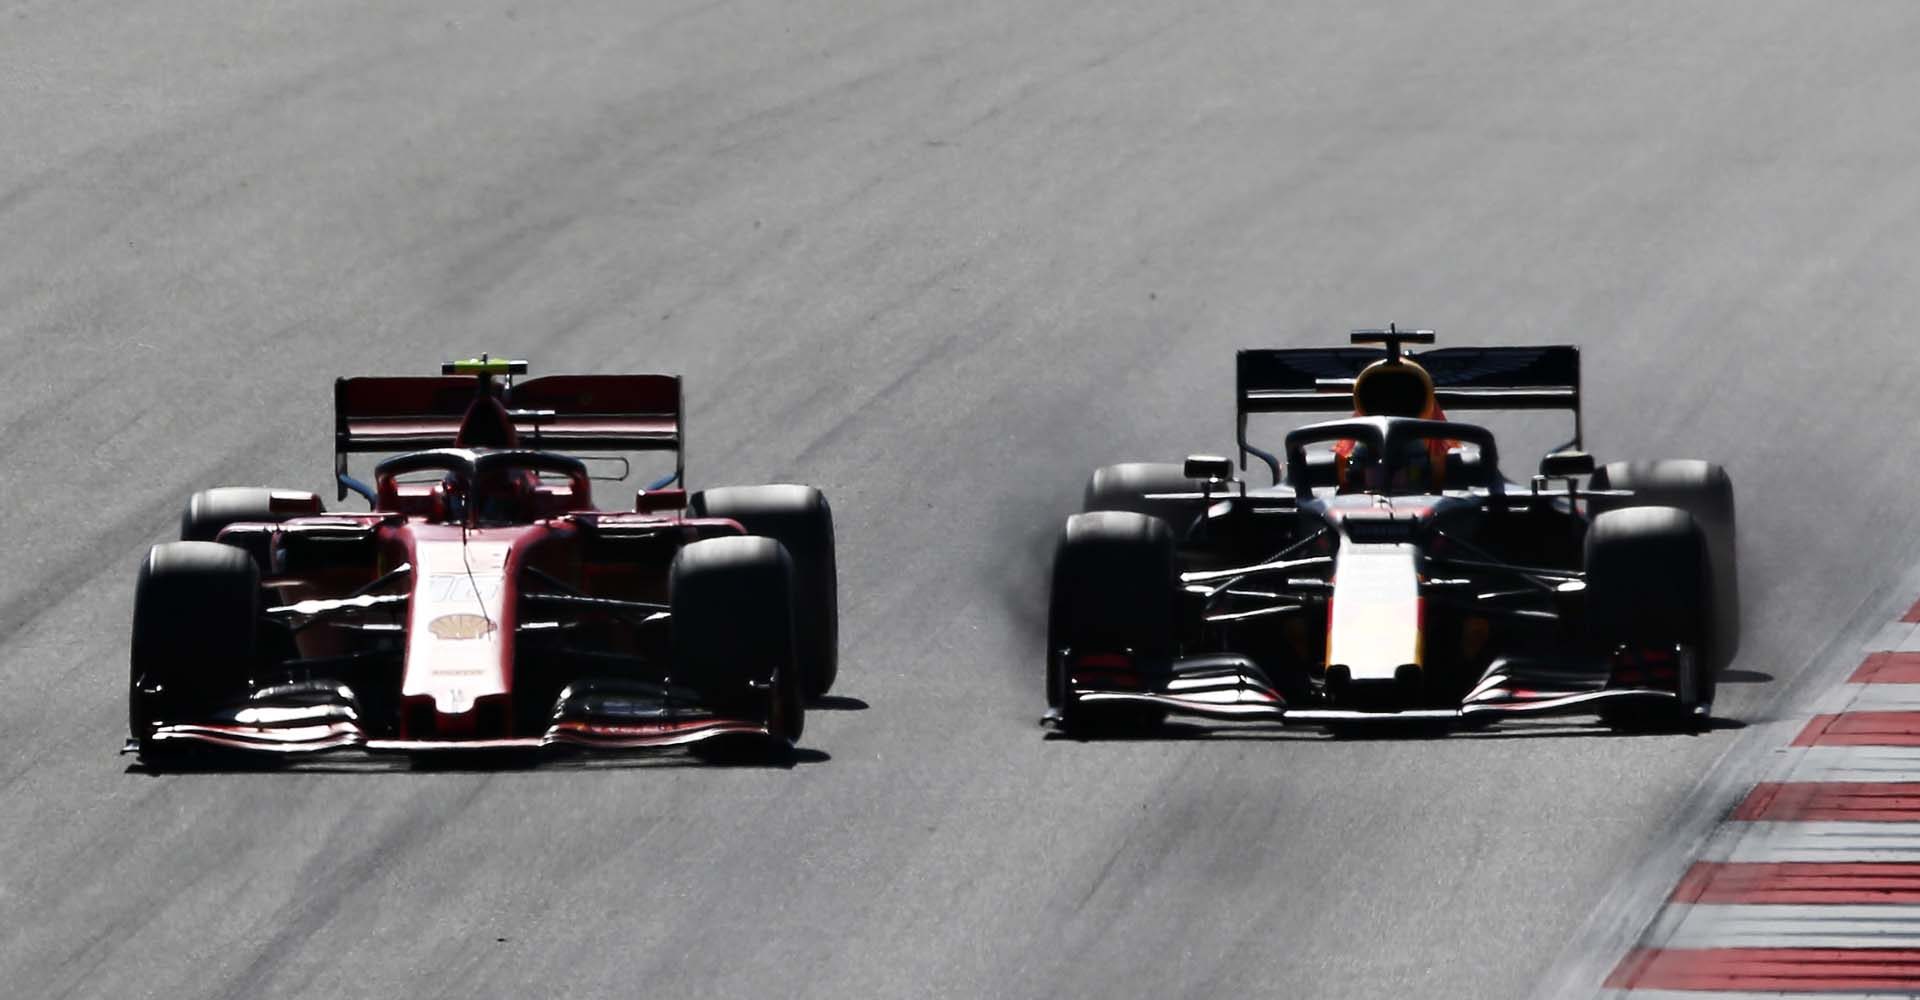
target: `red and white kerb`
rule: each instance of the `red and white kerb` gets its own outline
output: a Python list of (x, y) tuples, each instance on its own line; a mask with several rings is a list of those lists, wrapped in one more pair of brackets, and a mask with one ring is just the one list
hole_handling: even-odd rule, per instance
[(1755, 786), (1711, 838), (1707, 850), (1680, 882), (1637, 948), (1624, 957), (1604, 985), (1623, 998), (1739, 997), (1920, 997), (1920, 603), (1883, 632), (1848, 681), (1826, 698), (1793, 740), (1770, 779)]

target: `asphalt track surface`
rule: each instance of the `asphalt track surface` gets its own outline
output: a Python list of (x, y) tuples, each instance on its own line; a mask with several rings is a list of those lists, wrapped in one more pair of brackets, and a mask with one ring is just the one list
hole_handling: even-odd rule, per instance
[[(1521, 996), (1685, 809), (1688, 793), (1740, 733), (1624, 739), (1559, 733), (1380, 741), (1270, 735), (1080, 746), (1038, 730), (1043, 573), (1053, 534), (1093, 463), (1228, 446), (1232, 348), (1336, 341), (1350, 325), (1416, 321), (1453, 343), (1570, 340), (1587, 346), (1590, 444), (1602, 457), (1696, 455), (1725, 461), (1741, 489), (1749, 634), (1720, 713), (1752, 724), (1847, 623), (1895, 614), (1896, 583), (1920, 555), (1912, 434), (1920, 411), (1915, 262), (1920, 260), (1920, 7), (1894, 2), (1106, 3), (331, 3), (0, 3), (0, 496), (8, 570), (0, 582), (0, 992), (31, 997), (566, 996)], [(688, 375), (695, 483), (808, 480), (829, 491), (839, 520), (848, 704), (810, 717), (811, 758), (788, 771), (641, 766), (512, 771), (144, 775), (117, 756), (133, 572), (193, 489), (224, 482), (326, 488), (332, 376), (415, 371), (478, 350), (530, 356), (541, 371), (666, 369)]]

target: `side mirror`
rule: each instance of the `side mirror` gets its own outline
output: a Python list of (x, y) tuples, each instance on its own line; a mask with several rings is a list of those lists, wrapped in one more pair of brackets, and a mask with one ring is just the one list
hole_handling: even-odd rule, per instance
[(683, 489), (662, 489), (658, 490), (641, 490), (636, 494), (635, 511), (648, 514), (683, 509), (687, 506), (687, 492)]
[(1232, 461), (1225, 457), (1205, 455), (1192, 455), (1185, 460), (1183, 473), (1187, 478), (1199, 480), (1211, 484), (1231, 482), (1234, 477), (1234, 467)]
[(305, 491), (276, 490), (270, 491), (269, 502), (269, 510), (275, 514), (293, 516), (316, 516), (324, 513), (322, 501), (318, 494)]
[(1549, 454), (1542, 458), (1539, 468), (1539, 474), (1544, 477), (1562, 479), (1592, 475), (1596, 468), (1595, 460), (1590, 453), (1575, 451), (1567, 451)]

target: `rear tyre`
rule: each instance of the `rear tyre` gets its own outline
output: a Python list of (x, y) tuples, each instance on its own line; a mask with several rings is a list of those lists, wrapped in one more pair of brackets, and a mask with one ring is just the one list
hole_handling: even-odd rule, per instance
[(1183, 465), (1171, 463), (1120, 463), (1099, 468), (1092, 474), (1084, 490), (1083, 511), (1124, 511), (1160, 518), (1171, 529), (1176, 542), (1185, 537), (1206, 508), (1205, 500), (1150, 499), (1151, 494), (1199, 493), (1206, 487), (1202, 481), (1185, 477)]
[(796, 614), (795, 637), (801, 689), (806, 699), (817, 700), (828, 693), (837, 679), (838, 655), (837, 572), (832, 514), (824, 495), (815, 488), (796, 484), (716, 488), (696, 493), (689, 499), (689, 511), (699, 517), (727, 518), (739, 522), (748, 533), (775, 539), (784, 546), (791, 560)]
[(1663, 460), (1659, 461), (1611, 463), (1596, 471), (1590, 482), (1594, 489), (1618, 489), (1634, 491), (1631, 498), (1594, 497), (1589, 508), (1595, 512), (1633, 507), (1656, 506), (1679, 508), (1692, 515), (1704, 534), (1709, 551), (1716, 617), (1714, 657), (1703, 663), (1710, 673), (1724, 668), (1737, 655), (1741, 632), (1735, 496), (1729, 476), (1720, 465), (1697, 460)]
[(797, 671), (791, 561), (782, 544), (767, 537), (735, 536), (694, 541), (676, 555), (670, 573), (672, 679), (693, 687), (710, 707), (723, 714), (767, 721), (775, 754), (787, 754), (804, 731), (804, 701)]
[(251, 557), (237, 548), (199, 541), (164, 543), (151, 549), (137, 580), (130, 652), (129, 729), (144, 756), (152, 750), (151, 733), (157, 722), (180, 719), (202, 719), (248, 696), (255, 664), (261, 601), (258, 571)]
[(1711, 705), (1714, 693), (1715, 636), (1717, 631), (1710, 556), (1704, 531), (1690, 513), (1674, 507), (1636, 507), (1604, 512), (1594, 518), (1586, 539), (1586, 619), (1591, 642), (1604, 655), (1623, 648), (1631, 651), (1680, 649), (1683, 653), (1676, 665), (1681, 699), (1657, 709), (1625, 708), (1611, 710), (1602, 717), (1615, 726), (1637, 728), (1677, 726), (1697, 722), (1696, 708)]
[(1129, 654), (1134, 668), (1148, 684), (1164, 679), (1177, 652), (1177, 571), (1173, 533), (1162, 519), (1134, 512), (1100, 511), (1071, 516), (1056, 551), (1050, 602), (1047, 685), (1049, 704), (1058, 712), (1062, 728), (1072, 736), (1109, 735), (1153, 729), (1163, 722), (1167, 713), (1150, 705), (1086, 705), (1073, 695), (1062, 654)]
[(189, 500), (181, 517), (180, 539), (184, 541), (214, 541), (224, 528), (235, 523), (279, 523), (294, 517), (322, 513), (317, 497), (303, 503), (273, 500), (276, 493), (284, 497), (311, 498), (305, 491), (276, 490), (268, 487), (244, 487), (226, 486), (196, 492)]

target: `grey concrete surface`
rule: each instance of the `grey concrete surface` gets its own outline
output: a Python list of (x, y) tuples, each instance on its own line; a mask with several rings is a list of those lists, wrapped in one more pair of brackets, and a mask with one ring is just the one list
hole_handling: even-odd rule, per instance
[[(1741, 491), (1750, 633), (1722, 714), (1753, 722), (1846, 623), (1890, 614), (1916, 555), (1914, 269), (1920, 258), (1920, 10), (1905, 2), (1002, 2), (357, 2), (0, 2), (0, 500), (8, 565), (0, 589), (0, 992), (23, 997), (564, 996), (940, 997), (1525, 996), (1602, 899), (1671, 833), (1696, 783), (1740, 731), (1651, 739), (1539, 733), (1394, 743), (1266, 736), (1075, 746), (1038, 731), (1042, 573), (1052, 535), (1093, 464), (1228, 445), (1232, 348), (1336, 341), (1350, 325), (1419, 322), (1452, 343), (1572, 340), (1588, 346), (1590, 442), (1603, 457), (1700, 455), (1727, 463)], [(541, 370), (670, 369), (688, 375), (695, 483), (805, 479), (830, 492), (841, 526), (845, 694), (872, 707), (813, 715), (808, 742), (826, 757), (783, 772), (654, 766), (489, 773), (138, 774), (118, 756), (132, 575), (192, 489), (223, 482), (326, 487), (330, 379), (338, 373), (409, 372), (480, 349), (529, 356)]]

